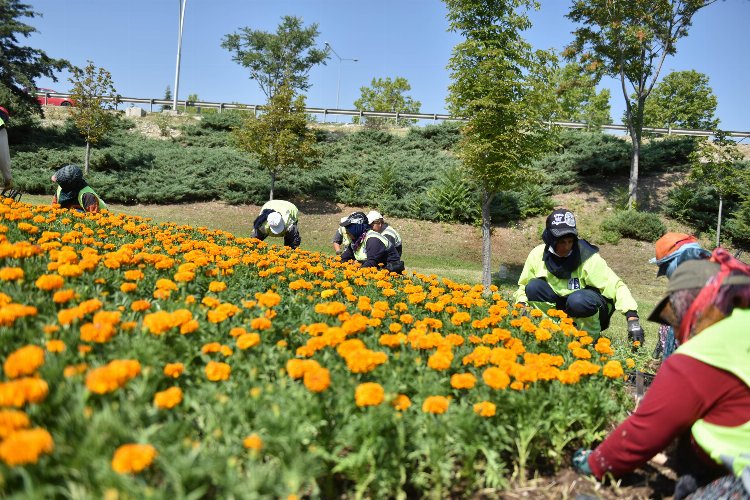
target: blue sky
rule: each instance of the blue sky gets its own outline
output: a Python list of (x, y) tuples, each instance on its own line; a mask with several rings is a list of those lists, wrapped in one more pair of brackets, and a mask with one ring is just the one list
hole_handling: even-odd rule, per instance
[[(321, 47), (327, 40), (342, 58), (357, 58), (358, 62), (331, 60), (311, 71), (307, 104), (311, 107), (335, 107), (340, 74), (340, 108), (352, 108), (361, 87), (369, 84), (373, 77), (405, 77), (412, 86), (411, 96), (422, 103), (422, 113), (446, 113), (445, 100), (450, 79), (446, 66), (459, 37), (447, 31), (446, 8), (440, 0), (380, 0), (369, 2), (345, 0), (187, 0), (183, 38), (179, 98), (196, 93), (201, 100), (261, 104), (266, 101), (256, 82), (249, 80), (247, 70), (232, 61), (230, 53), (220, 47), (222, 37), (243, 27), (274, 32), (282, 15), (301, 16), (306, 24), (318, 23)], [(25, 0), (44, 16), (25, 21), (40, 30), (22, 43), (46, 51), (49, 56), (65, 58), (82, 68), (88, 59), (110, 71), (119, 94), (130, 97), (161, 98), (167, 85), (174, 87), (179, 0)], [(666, 60), (661, 77), (672, 71), (693, 69), (707, 74), (719, 102), (717, 113), (724, 130), (750, 131), (750, 69), (744, 48), (750, 46), (750, 0), (723, 0), (697, 13), (688, 37), (679, 41), (677, 55)], [(574, 27), (564, 16), (571, 2), (564, 0), (541, 0), (541, 10), (531, 14), (533, 27), (525, 36), (536, 48), (562, 48), (571, 40)], [(600, 86), (612, 89), (612, 119), (619, 124), (624, 105), (619, 82), (606, 80)], [(71, 87), (64, 72), (57, 83), (44, 79), (36, 84), (66, 93)]]

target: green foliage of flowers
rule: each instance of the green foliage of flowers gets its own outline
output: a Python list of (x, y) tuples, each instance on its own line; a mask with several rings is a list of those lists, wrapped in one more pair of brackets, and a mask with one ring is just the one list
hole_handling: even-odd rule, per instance
[[(231, 497), (435, 496), (466, 495), (488, 488), (498, 490), (536, 470), (552, 470), (565, 462), (572, 448), (597, 442), (628, 407), (620, 362), (629, 345), (584, 337), (560, 312), (523, 317), (498, 294), (483, 298), (480, 288), (422, 275), (403, 276), (359, 268), (325, 255), (280, 247), (223, 232), (168, 224), (155, 225), (142, 218), (111, 214), (86, 214), (7, 201), (0, 205), (0, 334), (4, 375), (0, 387), (0, 413), (19, 371), (37, 377), (48, 385), (46, 397), (19, 406), (34, 427), (49, 431), (55, 446), (27, 464), (9, 465), (15, 455), (2, 447), (9, 430), (0, 424), (0, 489), (3, 495), (102, 497), (116, 491), (126, 496)], [(129, 442), (152, 447), (155, 457), (140, 461), (115, 456)], [(171, 409), (156, 403), (158, 393), (177, 386), (181, 397)], [(128, 376), (105, 368), (122, 359), (138, 365)], [(42, 360), (18, 359), (25, 345), (46, 350)], [(383, 389), (361, 399), (357, 391), (365, 382)], [(211, 376), (210, 366), (225, 366), (226, 376)], [(477, 382), (462, 386), (453, 381), (456, 374)], [(166, 365), (181, 363), (184, 370), (175, 375)], [(494, 405), (481, 416), (476, 404)], [(101, 383), (115, 384), (110, 390), (100, 391)], [(305, 366), (303, 377), (291, 365)]]

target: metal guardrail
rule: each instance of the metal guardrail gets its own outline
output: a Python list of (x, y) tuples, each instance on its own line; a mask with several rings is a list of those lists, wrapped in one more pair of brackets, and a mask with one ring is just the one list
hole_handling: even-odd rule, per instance
[[(394, 118), (397, 124), (400, 119), (432, 120), (433, 122), (442, 121), (464, 121), (466, 119), (445, 114), (382, 112), (345, 109), (317, 108), (304, 108), (307, 114), (323, 115), (324, 124), (328, 116), (350, 116), (364, 118), (371, 117)], [(190, 107), (216, 109), (220, 112), (224, 110), (242, 110), (251, 111), (255, 114), (264, 109), (264, 105), (251, 104), (177, 100), (178, 106), (186, 110)], [(715, 135), (716, 131), (692, 129), (644, 127), (642, 132), (652, 134), (694, 136), (710, 137)], [(102, 96), (102, 101), (115, 102), (116, 107), (119, 103), (148, 104), (152, 113), (154, 105), (161, 106), (172, 106), (174, 101), (165, 99), (153, 99), (126, 97), (120, 96), (112, 97)], [(581, 122), (555, 121), (546, 123), (551, 126), (574, 129), (587, 129), (589, 125)], [(619, 131), (627, 133), (627, 126), (622, 124), (605, 124), (597, 128), (606, 130)], [(725, 136), (739, 138), (750, 138), (750, 131), (721, 131)], [(71, 97), (71, 94), (63, 93), (38, 93), (37, 96), (50, 97)]]

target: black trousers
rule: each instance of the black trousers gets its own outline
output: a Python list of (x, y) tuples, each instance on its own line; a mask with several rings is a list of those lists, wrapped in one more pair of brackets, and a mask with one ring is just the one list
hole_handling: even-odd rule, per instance
[(580, 289), (566, 296), (561, 296), (555, 293), (547, 281), (539, 278), (534, 278), (527, 284), (525, 289), (527, 298), (530, 302), (543, 302), (554, 304), (555, 308), (563, 311), (572, 318), (584, 318), (592, 316), (598, 312), (602, 331), (608, 328), (613, 310), (612, 303), (603, 296), (597, 290), (590, 288)]

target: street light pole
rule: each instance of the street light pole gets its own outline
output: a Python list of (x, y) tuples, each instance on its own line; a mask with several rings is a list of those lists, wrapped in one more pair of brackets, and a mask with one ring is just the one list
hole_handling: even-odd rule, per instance
[(178, 0), (179, 12), (178, 40), (175, 79), (173, 101), (173, 110), (177, 112), (177, 105), (179, 85), (179, 79), (181, 56), (182, 35), (183, 31), (185, 9), (187, 0)]
[[(340, 88), (341, 78), (342, 62), (347, 61), (358, 62), (358, 59), (354, 58), (342, 58), (333, 48), (330, 43), (324, 42), (325, 46), (338, 58), (339, 62), (338, 74), (337, 85), (337, 91), (336, 108), (339, 109), (340, 107)], [(336, 120), (338, 123), (338, 114)]]

